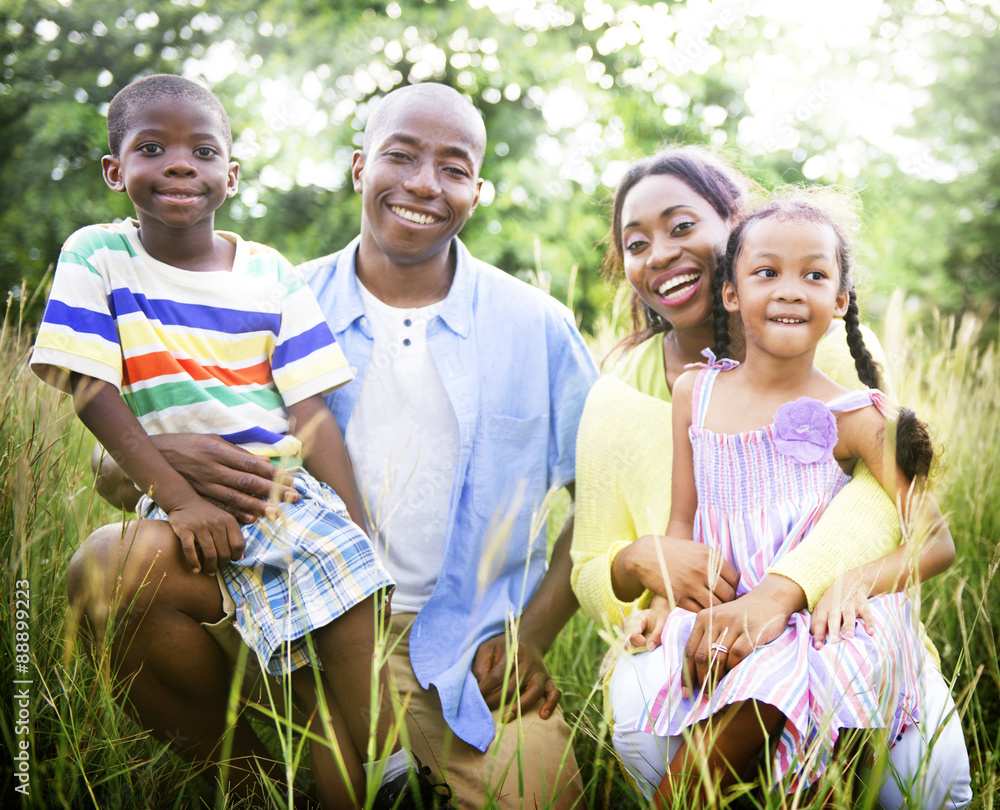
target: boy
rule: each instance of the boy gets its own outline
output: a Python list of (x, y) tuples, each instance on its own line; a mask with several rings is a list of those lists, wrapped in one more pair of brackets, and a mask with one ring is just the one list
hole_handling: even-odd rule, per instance
[[(340, 745), (349, 786), (338, 779), (330, 743), (312, 742), (312, 763), (322, 805), (339, 807), (362, 795), (369, 747), (370, 662), (373, 660), (375, 600), (394, 586), (366, 537), (358, 492), (339, 428), (322, 395), (352, 379), (346, 362), (309, 290), (276, 252), (214, 230), (214, 212), (237, 191), (238, 165), (230, 161), (231, 126), (219, 100), (200, 85), (177, 76), (156, 75), (132, 83), (116, 95), (108, 109), (109, 154), (101, 162), (111, 190), (128, 193), (137, 218), (119, 224), (90, 226), (75, 233), (64, 246), (31, 362), (32, 369), (44, 381), (72, 394), (77, 413), (144, 495), (138, 509), (148, 519), (167, 522), (179, 541), (191, 572), (220, 575), (225, 619), (232, 620), (269, 674), (292, 675), (294, 689), (315, 706), (314, 675), (305, 666), (319, 664), (330, 715), (326, 719), (344, 744)], [(148, 435), (186, 431), (217, 434), (290, 470), (299, 499), (242, 530), (233, 517), (201, 496), (163, 458)], [(409, 755), (395, 744), (395, 752), (366, 769), (385, 769), (375, 807), (424, 799), (421, 806), (448, 806), (435, 793)], [(377, 756), (389, 751), (393, 728), (384, 670), (373, 737)], [(311, 724), (320, 739), (327, 725), (315, 712)]]

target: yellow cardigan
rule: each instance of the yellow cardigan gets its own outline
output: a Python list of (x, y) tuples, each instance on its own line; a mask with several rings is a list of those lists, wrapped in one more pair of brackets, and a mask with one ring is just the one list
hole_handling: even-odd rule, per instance
[[(628, 543), (646, 534), (661, 534), (667, 526), (670, 510), (672, 442), (671, 409), (663, 366), (662, 335), (655, 335), (631, 351), (611, 375), (604, 376), (591, 388), (581, 420), (577, 439), (575, 527), (571, 553), (573, 563), (572, 586), (585, 613), (605, 627), (618, 625), (626, 615), (647, 606), (652, 595), (647, 591), (630, 603), (617, 599), (611, 583), (611, 562)], [(791, 579), (804, 589), (810, 611), (837, 576), (894, 550), (902, 540), (896, 507), (868, 469), (859, 461), (850, 483), (835, 497), (814, 528), (795, 549), (768, 570)], [(815, 364), (843, 387), (860, 387), (841, 322), (841, 326), (827, 334), (817, 351)], [(877, 360), (881, 360), (881, 347), (872, 332), (865, 330), (865, 342)]]

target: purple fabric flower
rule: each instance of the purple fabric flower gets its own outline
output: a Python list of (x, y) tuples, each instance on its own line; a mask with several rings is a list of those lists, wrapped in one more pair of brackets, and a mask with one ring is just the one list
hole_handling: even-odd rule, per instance
[(776, 412), (774, 422), (774, 444), (777, 450), (801, 463), (808, 464), (830, 460), (837, 441), (837, 426), (835, 416), (823, 402), (810, 398), (804, 397), (782, 405)]

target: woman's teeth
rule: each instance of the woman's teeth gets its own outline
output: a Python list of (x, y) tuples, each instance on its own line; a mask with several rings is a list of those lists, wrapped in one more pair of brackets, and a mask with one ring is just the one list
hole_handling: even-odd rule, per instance
[(700, 273), (690, 273), (678, 276), (669, 279), (665, 282), (657, 289), (657, 293), (660, 297), (668, 299), (679, 295), (686, 291), (686, 289), (680, 289), (700, 278)]

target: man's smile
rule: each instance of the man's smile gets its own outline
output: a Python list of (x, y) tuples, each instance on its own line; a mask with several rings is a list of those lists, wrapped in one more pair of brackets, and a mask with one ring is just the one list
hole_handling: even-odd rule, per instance
[(416, 224), (425, 225), (433, 224), (442, 220), (442, 218), (434, 215), (424, 214), (396, 205), (390, 205), (390, 210), (398, 216)]

